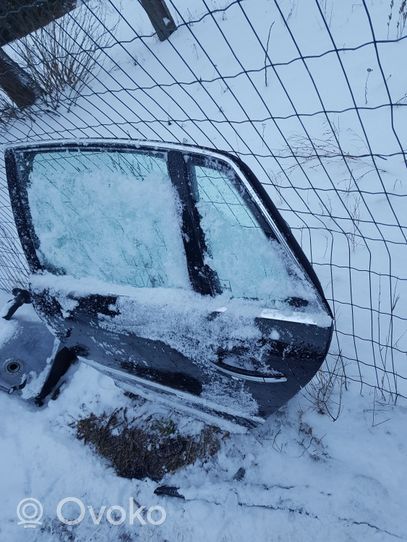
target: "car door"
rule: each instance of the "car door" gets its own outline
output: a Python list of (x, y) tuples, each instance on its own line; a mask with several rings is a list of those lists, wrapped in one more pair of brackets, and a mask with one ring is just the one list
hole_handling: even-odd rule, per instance
[(227, 412), (238, 412), (245, 416), (264, 416), (276, 409), (311, 379), (320, 366), (328, 350), (332, 331), (332, 316), (317, 277), (286, 224), (249, 168), (234, 156), (201, 148), (143, 142), (87, 142), (49, 143), (17, 147), (6, 151), (6, 163), (10, 194), (17, 228), (31, 271), (31, 291), (37, 311), (66, 345), (81, 346), (83, 357), (118, 379), (134, 379), (139, 384), (194, 396)]

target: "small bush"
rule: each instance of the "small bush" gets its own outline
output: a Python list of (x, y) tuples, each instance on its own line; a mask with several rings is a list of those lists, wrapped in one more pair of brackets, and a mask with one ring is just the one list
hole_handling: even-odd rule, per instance
[(76, 101), (83, 91), (95, 77), (95, 73), (100, 65), (103, 48), (110, 45), (111, 40), (106, 29), (105, 21), (106, 17), (103, 3), (97, 3), (91, 11), (86, 5), (81, 6), (63, 17), (52, 22), (39, 30), (16, 42), (14, 48), (19, 64), (26, 70), (33, 80), (44, 92), (44, 100), (48, 107), (56, 110), (62, 101), (66, 101), (71, 105)]

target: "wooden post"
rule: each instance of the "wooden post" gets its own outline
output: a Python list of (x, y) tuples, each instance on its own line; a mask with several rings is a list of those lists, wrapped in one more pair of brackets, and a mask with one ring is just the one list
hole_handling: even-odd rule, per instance
[(164, 0), (139, 0), (142, 6), (148, 15), (160, 41), (166, 40), (177, 28), (174, 20)]
[(0, 0), (0, 47), (15, 40), (19, 39), (61, 17), (72, 10), (77, 6), (77, 0)]
[(41, 89), (24, 70), (1, 49), (0, 50), (0, 86), (11, 100), (19, 107), (21, 108), (33, 105), (36, 100), (42, 93)]
[(2, 46), (19, 39), (61, 17), (72, 10), (77, 6), (77, 0), (0, 0), (0, 86), (12, 101), (20, 108), (32, 105), (42, 93), (42, 89), (32, 79), (27, 72), (23, 69), (1, 49)]

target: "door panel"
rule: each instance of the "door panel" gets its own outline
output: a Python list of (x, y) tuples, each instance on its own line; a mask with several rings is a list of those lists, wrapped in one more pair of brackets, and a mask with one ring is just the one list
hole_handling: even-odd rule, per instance
[(20, 147), (6, 151), (6, 167), (14, 215), (20, 238), (32, 272), (31, 291), (36, 309), (67, 347), (81, 347), (82, 357), (97, 362), (98, 367), (126, 383), (132, 379), (192, 396), (212, 405), (217, 404), (223, 413), (237, 410), (239, 417), (267, 416), (291, 397), (312, 378), (327, 354), (332, 332), (332, 316), (317, 277), (284, 221), (251, 171), (235, 157), (210, 150), (168, 144), (119, 142), (64, 142)]

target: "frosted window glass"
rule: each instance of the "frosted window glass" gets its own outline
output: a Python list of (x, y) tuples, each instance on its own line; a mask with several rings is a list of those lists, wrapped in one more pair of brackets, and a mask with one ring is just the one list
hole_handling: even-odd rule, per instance
[(143, 287), (189, 287), (187, 267), (180, 227), (180, 208), (176, 192), (168, 175), (165, 155), (154, 155), (140, 152), (80, 151), (67, 151), (39, 153), (34, 156), (28, 183), (28, 196), (33, 225), (39, 243), (37, 254), (43, 266), (76, 277), (92, 277), (108, 282)]
[(244, 298), (285, 300), (290, 297), (302, 297), (307, 299), (306, 285), (278, 242), (269, 238), (260, 226), (256, 218), (226, 170), (213, 167), (194, 166), (198, 197), (197, 205), (201, 216), (201, 225), (205, 235), (208, 252), (206, 261), (217, 273), (223, 289), (231, 292), (233, 296)]

